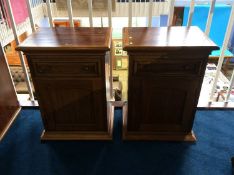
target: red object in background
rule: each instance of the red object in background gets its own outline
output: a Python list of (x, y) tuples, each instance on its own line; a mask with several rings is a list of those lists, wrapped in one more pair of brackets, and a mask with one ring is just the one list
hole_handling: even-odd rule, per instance
[[(28, 17), (28, 13), (27, 8), (26, 0), (10, 0), (13, 14), (15, 21), (16, 25), (17, 24), (24, 22), (27, 17)], [(4, 3), (7, 15), (8, 24), (10, 24), (9, 12), (8, 11), (6, 5), (6, 0), (4, 0)]]

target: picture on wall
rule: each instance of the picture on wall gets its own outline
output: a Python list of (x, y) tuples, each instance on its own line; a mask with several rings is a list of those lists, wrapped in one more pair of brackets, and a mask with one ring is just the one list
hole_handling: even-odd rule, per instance
[(115, 48), (115, 55), (117, 56), (121, 56), (122, 54), (122, 48)]
[(115, 44), (115, 47), (119, 47), (122, 48), (122, 42), (115, 42), (114, 46)]
[(127, 53), (127, 51), (123, 51), (122, 54), (124, 56), (128, 56)]
[(123, 44), (121, 39), (113, 39), (112, 46), (112, 51), (113, 65), (113, 69), (116, 70), (127, 70), (128, 68), (128, 56), (127, 52), (123, 50)]
[(117, 58), (116, 61), (116, 67), (118, 68), (122, 68), (122, 59), (121, 58)]

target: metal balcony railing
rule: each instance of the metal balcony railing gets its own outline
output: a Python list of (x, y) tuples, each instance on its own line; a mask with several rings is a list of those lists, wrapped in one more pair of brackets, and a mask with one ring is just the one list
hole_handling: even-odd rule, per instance
[[(0, 40), (3, 46), (10, 42), (14, 39), (18, 45), (19, 41), (18, 36), (25, 31), (31, 32), (35, 32), (35, 24), (39, 23), (40, 19), (47, 17), (49, 20), (50, 27), (54, 27), (53, 20), (54, 17), (62, 17), (67, 16), (69, 21), (70, 27), (74, 27), (74, 17), (84, 17), (88, 18), (89, 26), (94, 27), (94, 17), (106, 17), (108, 20), (108, 26), (113, 27), (113, 17), (127, 17), (128, 21), (126, 25), (130, 27), (133, 26), (133, 17), (146, 17), (148, 21), (147, 27), (152, 27), (152, 17), (164, 14), (168, 15), (167, 25), (171, 27), (175, 8), (175, 4), (185, 4), (190, 7), (188, 20), (187, 22), (187, 26), (191, 25), (193, 17), (195, 4), (198, 3), (208, 3), (210, 7), (205, 30), (206, 35), (209, 36), (215, 4), (219, 1), (225, 3), (231, 3), (232, 8), (222, 48), (221, 49), (221, 53), (218, 60), (217, 68), (212, 86), (207, 99), (207, 107), (215, 106), (214, 103), (214, 96), (224, 60), (224, 54), (227, 47), (234, 21), (234, 1), (208, 0), (202, 0), (198, 1), (192, 0), (188, 1), (168, 0), (108, 0), (104, 5), (104, 9), (100, 10), (96, 10), (96, 1), (90, 0), (83, 1), (75, 0), (26, 0), (27, 4), (29, 17), (22, 23), (18, 25), (15, 25), (14, 18), (12, 14), (10, 0), (5, 0), (7, 8), (10, 13), (10, 25), (3, 21), (0, 25)], [(229, 81), (229, 84), (225, 98), (224, 103), (222, 103), (222, 107), (234, 107), (233, 102), (230, 102), (230, 95), (234, 85), (234, 71)], [(31, 100), (34, 100), (30, 81), (29, 80), (27, 71), (22, 54), (19, 53), (27, 82), (27, 85)], [(79, 3), (86, 3), (84, 8), (78, 9)], [(61, 3), (59, 7), (57, 3)]]

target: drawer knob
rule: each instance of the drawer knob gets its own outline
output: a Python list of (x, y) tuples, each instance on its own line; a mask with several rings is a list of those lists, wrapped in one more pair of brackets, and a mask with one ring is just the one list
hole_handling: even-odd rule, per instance
[(42, 68), (37, 71), (40, 73), (45, 73), (45, 69)]
[(89, 66), (84, 66), (83, 69), (85, 71), (89, 71)]
[(38, 72), (41, 73), (46, 73), (50, 71), (51, 71), (51, 67), (49, 66), (39, 66), (38, 68)]
[(166, 55), (162, 55), (161, 58), (163, 59), (167, 59), (170, 58)]
[(191, 68), (191, 66), (189, 65), (185, 65), (184, 69), (186, 70), (190, 70)]

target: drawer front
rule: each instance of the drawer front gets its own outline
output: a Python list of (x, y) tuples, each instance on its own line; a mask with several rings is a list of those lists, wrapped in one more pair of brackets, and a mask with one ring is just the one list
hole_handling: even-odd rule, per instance
[(60, 76), (84, 77), (97, 77), (101, 75), (100, 68), (100, 62), (98, 61), (88, 62), (78, 61), (68, 62), (43, 62), (39, 61), (41, 62), (32, 62), (35, 76)]
[(201, 71), (201, 69), (202, 61), (182, 61), (184, 60), (176, 61), (141, 61), (143, 60), (139, 61), (135, 60), (133, 63), (134, 68), (133, 69), (133, 74), (137, 76), (140, 75), (183, 75), (187, 76), (192, 75), (200, 75)]

